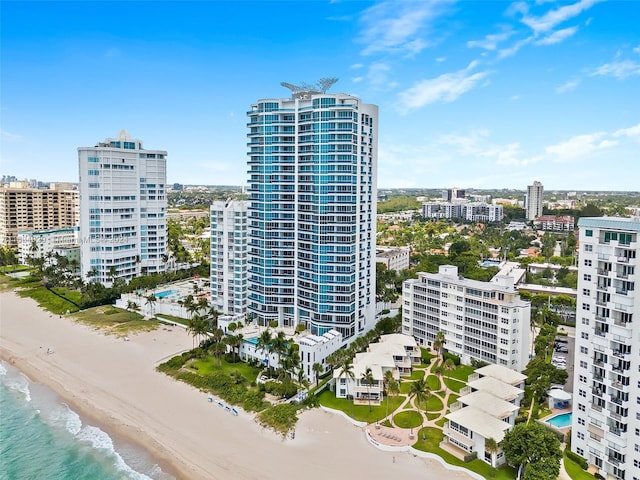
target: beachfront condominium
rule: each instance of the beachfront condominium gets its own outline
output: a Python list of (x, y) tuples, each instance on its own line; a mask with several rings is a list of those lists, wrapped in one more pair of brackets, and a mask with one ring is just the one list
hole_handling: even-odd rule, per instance
[(534, 221), (543, 214), (543, 197), (544, 189), (542, 183), (534, 180), (533, 185), (527, 186), (526, 203), (525, 209), (526, 211), (526, 219), (529, 221)]
[(640, 300), (635, 285), (640, 252), (640, 219), (598, 217), (600, 218), (582, 218), (578, 221), (580, 253), (577, 306), (574, 385), (575, 398), (573, 405), (571, 449), (597, 468), (601, 478), (614, 478), (632, 480), (640, 480)]
[(210, 206), (211, 246), (210, 252), (211, 258), (210, 272), (211, 276), (211, 302), (219, 312), (225, 315), (246, 315), (247, 311), (247, 220), (248, 202), (239, 200), (230, 200), (226, 201), (214, 201)]
[(375, 320), (375, 239), (376, 227), (378, 108), (350, 95), (292, 88), (292, 98), (263, 99), (254, 104), (248, 113), (249, 227), (249, 250), (248, 307), (250, 314), (262, 322), (276, 321), (283, 326), (302, 324), (319, 336), (334, 328), (347, 339), (372, 328)]
[(50, 184), (48, 189), (31, 188), (28, 182), (11, 182), (0, 187), (0, 245), (18, 247), (18, 231), (40, 231), (56, 229), (77, 227), (79, 223), (79, 194), (74, 185), (66, 183), (62, 184)]
[(118, 278), (127, 281), (141, 274), (164, 272), (167, 259), (166, 218), (167, 203), (166, 188), (166, 151), (143, 149), (141, 140), (131, 138), (123, 129), (116, 138), (108, 138), (92, 147), (78, 147), (80, 185), (80, 223), (81, 269), (83, 277), (109, 286)]
[(403, 283), (403, 333), (413, 335), (421, 345), (433, 346), (437, 333), (442, 331), (446, 339), (444, 347), (447, 351), (460, 357), (462, 362), (468, 364), (474, 359), (504, 366), (517, 371), (523, 371), (529, 359), (530, 316), (530, 303), (521, 299), (515, 289), (513, 276), (497, 275), (489, 282), (466, 279), (458, 275), (457, 267), (449, 265), (439, 266), (439, 273), (419, 273), (417, 279), (409, 279)]

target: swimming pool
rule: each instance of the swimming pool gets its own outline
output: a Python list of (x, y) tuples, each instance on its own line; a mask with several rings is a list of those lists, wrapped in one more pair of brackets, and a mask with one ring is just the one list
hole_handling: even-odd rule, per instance
[(253, 345), (257, 345), (258, 339), (257, 337), (251, 337), (247, 338), (243, 338), (244, 342), (249, 343)]
[(158, 298), (162, 299), (175, 294), (179, 293), (179, 291), (177, 290), (165, 290), (167, 291), (158, 292), (154, 294), (156, 298)]
[(572, 413), (568, 412), (570, 413), (565, 413), (557, 415), (546, 420), (545, 422), (557, 428), (566, 428), (571, 426), (572, 418)]
[(481, 263), (482, 268), (483, 267), (499, 267), (501, 263), (501, 261), (491, 260), (486, 260)]

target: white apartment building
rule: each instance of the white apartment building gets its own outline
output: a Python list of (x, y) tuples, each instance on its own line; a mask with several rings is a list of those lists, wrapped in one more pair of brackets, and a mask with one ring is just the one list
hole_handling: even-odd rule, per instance
[(375, 258), (378, 108), (350, 95), (329, 93), (290, 86), (294, 92), (292, 98), (263, 99), (252, 105), (248, 115), (249, 221), (248, 242), (248, 307), (250, 314), (262, 324), (275, 320), (282, 326), (292, 326), (302, 323), (314, 334), (320, 335), (335, 328), (348, 340), (373, 328), (375, 320)]
[(79, 225), (79, 192), (69, 184), (51, 184), (48, 189), (30, 188), (26, 182), (13, 182), (0, 186), (0, 245), (18, 246), (18, 240), (17, 236), (19, 231), (39, 231), (63, 228), (72, 228)]
[(167, 199), (166, 194), (166, 151), (143, 149), (141, 140), (132, 139), (124, 129), (116, 138), (108, 138), (92, 147), (78, 147), (80, 185), (80, 225), (82, 276), (86, 279), (91, 279), (110, 286), (116, 277), (127, 281), (141, 274), (161, 272), (165, 270), (167, 249), (166, 226)]
[(526, 213), (526, 219), (529, 221), (533, 221), (542, 215), (543, 209), (543, 197), (544, 189), (542, 184), (538, 181), (534, 181), (533, 185), (527, 186), (526, 203), (525, 207)]
[(211, 231), (210, 247), (211, 263), (210, 269), (211, 275), (211, 301), (218, 311), (226, 315), (247, 315), (247, 222), (248, 202), (236, 200), (214, 201), (210, 207)]
[(640, 218), (599, 217), (595, 218), (582, 218), (578, 221), (580, 254), (577, 303), (573, 414), (571, 449), (597, 468), (602, 477), (630, 480), (640, 480), (640, 300), (636, 286), (640, 253)]
[(443, 429), (444, 438), (440, 446), (461, 458), (469, 454), (476, 453), (479, 458), (495, 467), (505, 462), (504, 455), (501, 448), (495, 455), (485, 450), (486, 439), (494, 439), (500, 445), (506, 433), (513, 428), (524, 392), (524, 384), (526, 376), (502, 366), (493, 364), (477, 369), (468, 379), (468, 385), (461, 390), (461, 395), (456, 402), (451, 405), (451, 412), (444, 417), (448, 420)]
[(422, 211), (423, 218), (450, 219), (463, 219), (474, 222), (494, 222), (501, 221), (503, 217), (503, 206), (498, 204), (491, 204), (483, 202), (468, 202), (464, 200), (455, 201), (455, 198), (453, 202), (427, 202), (423, 204)]
[(462, 363), (468, 364), (474, 359), (504, 366), (520, 372), (525, 368), (529, 358), (530, 316), (530, 303), (521, 299), (516, 291), (513, 277), (497, 275), (489, 282), (470, 280), (459, 276), (457, 267), (449, 265), (439, 266), (439, 273), (419, 273), (419, 278), (405, 281), (403, 285), (403, 333), (414, 336), (420, 345), (432, 345), (436, 335), (441, 330), (445, 336), (445, 349), (461, 358)]
[(381, 263), (385, 265), (388, 270), (393, 270), (397, 272), (408, 269), (410, 266), (410, 246), (402, 247), (386, 247), (376, 246), (376, 263)]
[(28, 257), (39, 258), (45, 257), (50, 253), (54, 253), (59, 249), (77, 246), (79, 239), (79, 227), (75, 227), (38, 231), (34, 231), (18, 232), (18, 262), (23, 265), (28, 265)]

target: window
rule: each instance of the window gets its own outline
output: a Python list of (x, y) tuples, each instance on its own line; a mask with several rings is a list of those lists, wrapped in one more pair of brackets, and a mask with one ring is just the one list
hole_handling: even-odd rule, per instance
[(588, 259), (585, 259), (584, 261), (584, 265), (588, 267), (591, 267), (592, 265), (592, 260)]
[(579, 363), (581, 368), (587, 368), (587, 362), (582, 360)]
[(588, 349), (589, 348), (582, 346), (580, 348), (580, 353), (584, 354), (588, 354)]
[(579, 381), (582, 383), (586, 383), (587, 379), (587, 377), (582, 375), (579, 375)]
[(590, 305), (586, 303), (583, 303), (582, 305), (582, 309), (588, 311), (590, 310)]
[(587, 252), (592, 252), (593, 248), (593, 245), (589, 244), (585, 244), (584, 247), (584, 251)]
[(594, 236), (593, 235), (593, 231), (588, 229), (586, 230), (585, 231), (585, 236), (590, 237)]
[(584, 426), (585, 424), (585, 420), (582, 418), (578, 418), (578, 422), (579, 424)]
[(588, 289), (583, 289), (582, 293), (586, 296), (590, 296), (590, 290)]
[(585, 325), (589, 325), (590, 322), (588, 318), (584, 317), (581, 319), (581, 323)]
[(577, 436), (579, 439), (584, 440), (585, 437), (584, 433), (580, 432), (579, 433), (578, 431)]
[(592, 278), (590, 274), (584, 274), (583, 277), (584, 280), (587, 281), (591, 281)]
[(586, 339), (590, 338), (589, 337), (589, 334), (586, 332), (581, 332), (581, 338)]

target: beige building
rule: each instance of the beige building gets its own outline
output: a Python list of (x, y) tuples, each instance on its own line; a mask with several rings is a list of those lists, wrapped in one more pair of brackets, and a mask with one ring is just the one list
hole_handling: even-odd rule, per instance
[(72, 227), (79, 225), (79, 191), (70, 188), (71, 184), (52, 184), (50, 189), (42, 189), (30, 188), (21, 182), (14, 182), (0, 186), (0, 245), (18, 246), (18, 240), (17, 235), (18, 231), (38, 231)]

